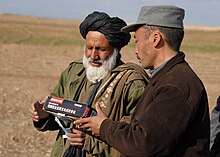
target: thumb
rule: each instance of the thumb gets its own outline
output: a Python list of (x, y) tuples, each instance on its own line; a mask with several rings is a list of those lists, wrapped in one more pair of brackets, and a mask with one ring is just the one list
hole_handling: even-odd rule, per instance
[(48, 97), (47, 95), (45, 98), (40, 101), (41, 105), (45, 105), (43, 104), (47, 101)]
[(102, 110), (100, 106), (100, 103), (97, 103), (96, 106), (96, 110), (98, 114), (96, 115), (100, 117), (98, 118), (103, 120), (107, 118), (107, 116)]
[(34, 108), (37, 110), (42, 109), (44, 104), (40, 101), (38, 99), (34, 104)]
[(97, 103), (96, 106), (96, 110), (98, 114), (104, 114), (104, 113), (101, 108), (99, 103)]

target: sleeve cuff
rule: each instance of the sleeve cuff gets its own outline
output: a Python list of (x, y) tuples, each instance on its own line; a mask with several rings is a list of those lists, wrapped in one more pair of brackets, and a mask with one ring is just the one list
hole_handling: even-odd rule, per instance
[(44, 129), (46, 125), (48, 122), (49, 121), (53, 118), (52, 117), (50, 114), (49, 117), (42, 119), (37, 122), (33, 121), (33, 124), (36, 129), (40, 131), (46, 131)]
[(109, 125), (110, 127), (111, 120), (110, 119), (106, 119), (101, 123), (100, 130), (100, 135), (99, 135), (101, 139), (101, 140), (106, 141), (106, 136), (108, 128)]

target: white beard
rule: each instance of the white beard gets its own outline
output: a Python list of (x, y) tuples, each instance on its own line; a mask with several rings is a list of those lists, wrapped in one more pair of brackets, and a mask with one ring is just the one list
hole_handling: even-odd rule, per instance
[(103, 79), (110, 71), (112, 71), (116, 64), (117, 57), (119, 52), (117, 52), (119, 51), (115, 48), (112, 54), (108, 59), (103, 61), (103, 60), (96, 61), (101, 63), (103, 64), (99, 67), (95, 67), (93, 66), (89, 63), (91, 60), (91, 59), (86, 57), (85, 52), (84, 55), (83, 60), (83, 64), (86, 69), (86, 76), (89, 81), (93, 83), (96, 83)]

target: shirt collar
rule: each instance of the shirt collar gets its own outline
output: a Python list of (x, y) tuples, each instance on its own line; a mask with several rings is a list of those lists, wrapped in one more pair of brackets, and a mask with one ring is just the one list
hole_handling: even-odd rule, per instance
[(150, 70), (149, 69), (150, 78), (152, 78), (159, 70), (163, 68), (163, 66), (169, 61), (167, 61), (165, 62), (158, 67), (154, 69)]

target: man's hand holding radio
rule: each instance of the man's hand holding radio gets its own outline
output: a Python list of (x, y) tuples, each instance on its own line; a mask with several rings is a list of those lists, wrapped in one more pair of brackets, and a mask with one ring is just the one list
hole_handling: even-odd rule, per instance
[(98, 103), (96, 106), (97, 116), (85, 118), (82, 118), (74, 121), (74, 124), (78, 125), (80, 129), (84, 129), (84, 130), (92, 132), (93, 135), (95, 136), (99, 136), (100, 127), (102, 122), (106, 119), (107, 119), (107, 117), (103, 111), (101, 109)]
[(69, 143), (73, 146), (75, 146), (79, 148), (82, 148), (84, 144), (86, 134), (84, 132), (73, 128), (73, 129), (70, 130), (73, 132), (67, 133), (66, 134), (66, 135), (68, 138)]
[(29, 109), (30, 116), (31, 116), (33, 121), (37, 122), (41, 119), (47, 118), (49, 115), (49, 113), (44, 111), (43, 108), (43, 106), (47, 99), (47, 97), (46, 97), (42, 100), (37, 100), (32, 103)]

